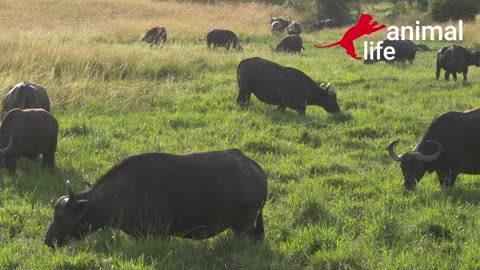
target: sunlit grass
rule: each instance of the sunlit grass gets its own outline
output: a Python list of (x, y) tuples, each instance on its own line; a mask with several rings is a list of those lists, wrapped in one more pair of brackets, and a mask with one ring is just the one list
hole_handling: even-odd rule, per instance
[[(414, 192), (403, 191), (400, 167), (389, 157), (385, 147), (390, 140), (399, 139), (398, 152), (412, 150), (435, 115), (450, 110), (467, 110), (477, 107), (480, 96), (480, 68), (470, 67), (468, 83), (434, 80), (436, 51), (448, 42), (426, 42), (435, 52), (419, 53), (413, 65), (378, 63), (370, 66), (350, 59), (342, 48), (315, 50), (312, 43), (337, 41), (344, 34), (345, 28), (302, 34), (306, 50), (299, 55), (273, 54), (269, 47), (281, 39), (268, 33), (269, 15), (299, 16), (292, 11), (259, 4), (204, 5), (188, 3), (119, 0), (45, 1), (6, 1), (0, 7), (0, 87), (5, 92), (8, 85), (25, 80), (37, 82), (45, 87), (52, 101), (52, 113), (58, 118), (60, 126), (56, 170), (52, 172), (41, 170), (39, 161), (21, 160), (16, 176), (10, 176), (3, 168), (0, 172), (0, 269), (339, 269), (458, 269), (479, 267), (480, 236), (478, 232), (480, 189), (478, 176), (461, 175), (454, 189), (442, 191), (434, 175), (426, 175)], [(68, 178), (77, 191), (86, 187), (83, 181), (93, 183), (114, 164), (129, 154), (152, 151), (178, 153), (235, 148), (242, 150), (261, 164), (269, 178), (269, 193), (265, 213), (266, 236), (264, 244), (256, 244), (227, 232), (206, 241), (148, 238), (136, 240), (117, 230), (103, 230), (55, 251), (43, 245), (43, 238), (53, 214), (53, 202), (66, 193), (65, 182)], [(287, 66), (298, 68), (318, 82), (330, 82), (337, 94), (342, 114), (330, 115), (320, 108), (309, 106), (304, 117), (289, 109), (284, 114), (252, 97), (250, 108), (240, 108), (235, 101), (238, 91), (235, 67), (243, 58), (260, 56)], [(238, 33), (245, 51), (208, 50), (204, 41), (198, 41), (213, 27), (231, 29)], [(164, 48), (151, 48), (139, 40), (146, 28), (157, 24), (167, 26), (168, 40)], [(478, 24), (465, 24), (464, 45), (473, 48), (478, 39)], [(384, 33), (376, 33), (370, 40), (384, 40)], [(24, 20), (24, 13), (37, 20)], [(362, 40), (358, 40), (357, 49), (362, 50)]]

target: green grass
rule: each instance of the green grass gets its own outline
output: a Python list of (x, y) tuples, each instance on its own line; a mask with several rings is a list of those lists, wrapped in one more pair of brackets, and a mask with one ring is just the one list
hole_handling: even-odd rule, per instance
[[(41, 170), (39, 161), (21, 160), (16, 176), (9, 176), (5, 169), (0, 170), (0, 269), (310, 269), (479, 269), (480, 182), (477, 176), (461, 175), (454, 188), (443, 191), (434, 175), (426, 175), (413, 192), (403, 190), (400, 167), (387, 155), (386, 146), (390, 140), (399, 139), (398, 153), (414, 148), (434, 116), (449, 110), (467, 110), (477, 107), (480, 96), (480, 69), (471, 66), (467, 84), (434, 80), (435, 52), (418, 53), (414, 65), (384, 64), (365, 65), (348, 57), (341, 48), (319, 50), (312, 48), (312, 43), (327, 43), (342, 36), (344, 29), (304, 34), (306, 51), (299, 55), (272, 54), (268, 48), (277, 38), (246, 31), (240, 35), (245, 52), (227, 52), (223, 49), (207, 50), (205, 45), (183, 37), (176, 40), (174, 36), (163, 49), (149, 49), (148, 45), (137, 42), (137, 36), (90, 31), (85, 33), (47, 32), (17, 39), (8, 34), (0, 39), (0, 85), (4, 90), (9, 84), (28, 79), (45, 86), (52, 100), (53, 114), (58, 118), (60, 126), (56, 171)], [(77, 191), (85, 188), (83, 181), (94, 182), (114, 164), (129, 154), (151, 151), (175, 153), (224, 149), (238, 147), (262, 165), (269, 179), (268, 201), (264, 211), (266, 230), (265, 243), (259, 244), (235, 236), (229, 231), (204, 241), (187, 240), (174, 237), (165, 241), (153, 238), (136, 240), (117, 230), (104, 230), (88, 235), (85, 240), (72, 242), (64, 248), (51, 250), (43, 244), (43, 237), (53, 216), (53, 202), (66, 193), (65, 180), (70, 180)], [(252, 97), (250, 108), (242, 109), (235, 102), (238, 91), (235, 72), (238, 61), (251, 56), (260, 56), (301, 70), (319, 82), (329, 82), (336, 91), (342, 113), (332, 116), (319, 107), (309, 106), (304, 117), (289, 109), (284, 114)], [(433, 41), (430, 45), (435, 51), (445, 44)], [(358, 41), (357, 50), (362, 50), (362, 43)]]

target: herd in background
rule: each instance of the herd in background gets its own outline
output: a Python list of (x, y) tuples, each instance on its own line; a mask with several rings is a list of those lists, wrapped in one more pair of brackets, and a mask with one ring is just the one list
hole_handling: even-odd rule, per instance
[[(468, 66), (473, 65), (480, 66), (480, 51), (470, 51), (461, 46), (455, 45), (450, 45), (442, 47), (438, 52), (436, 61), (436, 77), (438, 81), (441, 69), (445, 69), (445, 79), (448, 80), (451, 73), (454, 80), (457, 80), (456, 73), (463, 73), (463, 79), (467, 82)], [(380, 55), (378, 60), (375, 56), (372, 60), (368, 58), (364, 60), (364, 64), (371, 64), (379, 61), (392, 62), (404, 62), (408, 61), (411, 65), (415, 58), (417, 51), (424, 52), (432, 51), (427, 44), (416, 44), (412, 41), (407, 39), (395, 40), (384, 39), (382, 48), (373, 50), (373, 56)], [(270, 30), (273, 35), (278, 36), (287, 31), (288, 35), (279, 42), (276, 47), (271, 48), (273, 52), (300, 53), (302, 49), (305, 50), (301, 36), (302, 29), (299, 23), (294, 20), (271, 16), (270, 21)], [(231, 30), (219, 29), (213, 29), (207, 33), (207, 48), (224, 47), (229, 50), (232, 48), (242, 52), (243, 49), (235, 33)], [(165, 27), (157, 26), (148, 30), (141, 40), (150, 44), (158, 46), (165, 44), (167, 37), (167, 32)], [(320, 22), (316, 28), (320, 29), (345, 26), (353, 23), (353, 21), (347, 20), (342, 21), (329, 19)], [(393, 47), (395, 51), (393, 60), (389, 60), (385, 59), (383, 51), (387, 47)]]
[[(267, 197), (267, 178), (260, 165), (237, 149), (223, 150), (176, 155), (164, 153), (144, 153), (127, 157), (115, 165), (92, 186), (81, 192), (74, 192), (72, 185), (67, 181), (68, 195), (60, 197), (55, 204), (55, 214), (43, 241), (50, 247), (62, 246), (70, 239), (80, 239), (90, 232), (109, 227), (117, 228), (134, 237), (149, 235), (167, 237), (171, 235), (194, 239), (205, 239), (230, 228), (235, 233), (261, 241), (264, 237), (263, 210)], [(452, 187), (459, 173), (480, 174), (480, 145), (473, 143), (480, 135), (480, 109), (464, 112), (447, 112), (434, 119), (423, 138), (412, 151), (399, 155), (393, 149), (399, 140), (389, 143), (388, 151), (392, 159), (401, 163), (405, 189), (413, 189), (426, 172), (436, 172), (442, 187)], [(17, 158), (23, 157), (34, 159), (39, 155), (43, 156), (42, 166), (54, 169), (58, 132), (58, 121), (50, 112), (50, 101), (44, 87), (25, 81), (9, 87), (2, 104), (2, 123), (0, 127), (0, 166), (6, 167), (11, 174), (15, 174)], [(283, 111), (288, 107), (303, 115), (307, 105), (318, 105), (330, 113), (340, 112), (335, 91), (323, 83), (319, 85), (303, 72), (297, 69), (283, 66), (259, 57), (243, 59), (237, 66), (238, 96), (236, 100), (240, 106), (248, 106), (252, 93), (262, 102), (278, 106), (278, 110)], [(472, 52), (460, 46), (453, 45), (444, 47), (437, 52), (437, 80), (441, 69), (445, 70), (445, 80), (451, 73), (456, 81), (456, 72), (462, 72), (466, 82), (469, 65), (480, 66), (480, 51)], [(273, 35), (279, 35), (286, 30), (288, 34), (273, 50), (298, 53), (303, 49), (300, 26), (296, 21), (271, 17), (270, 27)], [(231, 30), (214, 29), (207, 33), (207, 46), (243, 50), (236, 35)], [(397, 61), (413, 63), (417, 50), (429, 51), (428, 46), (405, 40), (392, 41), (384, 40), (385, 45), (395, 47)], [(157, 26), (147, 31), (142, 40), (156, 46), (164, 45), (168, 37), (165, 27)], [(364, 63), (374, 63), (368, 58)]]

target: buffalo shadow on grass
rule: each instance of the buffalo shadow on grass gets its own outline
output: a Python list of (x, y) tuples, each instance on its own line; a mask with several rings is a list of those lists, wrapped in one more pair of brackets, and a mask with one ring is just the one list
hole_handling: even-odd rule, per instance
[(288, 123), (300, 123), (304, 124), (308, 127), (321, 128), (327, 127), (329, 123), (338, 123), (336, 124), (345, 123), (350, 121), (354, 119), (351, 114), (347, 112), (341, 112), (332, 114), (325, 112), (322, 108), (322, 112), (318, 113), (307, 109), (305, 115), (300, 115), (295, 111), (287, 108), (285, 112), (281, 112), (272, 108), (273, 110), (269, 113), (268, 111), (260, 110), (259, 111), (263, 112), (271, 121), (273, 123), (279, 124), (287, 122)]
[(17, 161), (17, 169), (15, 175), (8, 175), (8, 172), (5, 168), (1, 169), (0, 174), (8, 177), (1, 177), (0, 184), (0, 188), (10, 188), (19, 196), (28, 200), (33, 205), (40, 202), (44, 204), (53, 204), (59, 197), (67, 194), (66, 184), (66, 180), (70, 180), (77, 191), (83, 190), (87, 189), (87, 185), (83, 182), (82, 183), (83, 176), (79, 171), (69, 168), (59, 168), (58, 163), (53, 170), (41, 167), (41, 157), (34, 161), (24, 158), (22, 158)]
[(459, 202), (465, 204), (480, 205), (480, 189), (467, 189), (459, 185), (458, 180), (458, 178), (455, 187), (448, 189), (441, 189), (440, 185), (438, 185), (439, 190), (434, 193), (433, 196), (435, 199), (439, 200), (447, 198), (453, 202)]
[(100, 255), (96, 257), (118, 257), (122, 261), (127, 262), (142, 259), (144, 266), (152, 266), (156, 269), (191, 269), (201, 265), (203, 269), (236, 269), (245, 268), (249, 269), (258, 268), (259, 263), (264, 270), (276, 258), (281, 257), (272, 250), (267, 239), (262, 243), (254, 241), (243, 236), (233, 234), (230, 230), (206, 240), (198, 240), (184, 239), (177, 237), (162, 238), (149, 235), (141, 238), (133, 238), (116, 229), (106, 229), (91, 234), (84, 240), (68, 243), (74, 249), (85, 250)]

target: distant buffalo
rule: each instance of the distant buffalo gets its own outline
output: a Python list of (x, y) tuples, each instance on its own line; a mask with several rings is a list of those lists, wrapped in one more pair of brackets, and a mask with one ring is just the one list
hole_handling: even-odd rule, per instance
[(434, 119), (421, 139), (413, 150), (399, 155), (394, 151), (394, 147), (398, 142), (398, 140), (390, 142), (388, 146), (388, 151), (393, 160), (400, 162), (400, 165), (404, 180), (404, 187), (407, 189), (413, 189), (422, 178), (426, 172), (430, 173), (435, 171), (442, 187), (453, 187), (459, 174), (480, 174), (480, 145), (477, 140), (480, 136), (480, 109), (463, 112), (453, 111), (445, 112)]
[(232, 48), (236, 49), (240, 51), (244, 49), (240, 46), (240, 45), (237, 37), (235, 33), (229, 30), (215, 29), (214, 29), (207, 33), (207, 45), (209, 48), (212, 47), (224, 47), (228, 49)]
[(270, 21), (270, 25), (274, 24), (272, 23), (278, 22), (278, 26), (281, 31), (279, 32), (283, 32), (292, 22), (293, 21), (285, 19), (278, 17), (271, 17)]
[(55, 163), (55, 154), (57, 145), (58, 123), (56, 119), (48, 112), (42, 109), (27, 109), (23, 110), (17, 109), (13, 109), (6, 114), (2, 122), (0, 129), (0, 164), (5, 166), (11, 174), (15, 173), (16, 167), (16, 160), (20, 157), (34, 158), (42, 153), (43, 158), (42, 165), (47, 167), (53, 170)]
[(317, 105), (324, 108), (328, 113), (335, 113), (340, 111), (335, 92), (329, 89), (329, 85), (318, 85), (309, 77), (301, 71), (293, 68), (281, 66), (273, 62), (257, 57), (241, 60), (237, 68), (237, 77), (239, 88), (239, 94), (237, 98), (237, 104), (244, 106), (249, 104), (252, 92), (260, 101), (277, 106), (280, 111), (284, 111), (286, 107), (292, 108), (300, 114), (305, 115), (306, 105)]
[(283, 26), (279, 21), (275, 21), (271, 23), (270, 30), (273, 33), (271, 34), (277, 35), (281, 33), (285, 30), (285, 26), (284, 28)]
[(204, 152), (179, 155), (163, 153), (145, 153), (127, 157), (104, 174), (97, 183), (87, 190), (75, 193), (67, 180), (68, 195), (60, 197), (55, 204), (55, 213), (45, 237), (45, 244), (51, 247), (64, 245), (68, 239), (81, 239), (88, 233), (104, 228), (118, 228), (130, 236), (139, 237), (151, 235), (162, 237), (175, 236), (192, 239), (205, 239), (218, 234), (230, 227), (235, 234), (247, 236), (255, 240), (264, 240), (263, 208), (267, 199), (267, 178), (259, 164), (246, 156), (238, 148), (220, 151)]
[(301, 32), (301, 26), (296, 21), (292, 21), (292, 23), (286, 28), (289, 35), (299, 35)]
[(147, 31), (147, 32), (142, 39), (142, 41), (149, 43), (151, 46), (155, 45), (157, 46), (162, 45), (166, 42), (167, 36), (167, 32), (165, 28), (161, 26), (157, 26)]
[(417, 51), (426, 52), (433, 51), (425, 44), (418, 44), (417, 43), (416, 48)]
[(449, 80), (449, 75), (452, 73), (454, 81), (456, 81), (457, 77), (456, 73), (459, 72), (463, 73), (463, 80), (467, 82), (468, 66), (471, 65), (480, 66), (480, 51), (475, 51), (471, 52), (465, 48), (461, 46), (454, 45), (452, 46), (446, 46), (439, 50), (437, 54), (436, 77), (437, 81), (439, 78), (441, 69), (445, 69), (445, 75), (444, 73), (445, 80)]
[[(416, 45), (413, 41), (409, 40), (389, 40), (387, 39), (383, 41), (382, 47), (380, 50), (380, 59), (375, 58), (377, 57), (378, 49), (373, 50), (373, 59), (367, 59), (363, 62), (367, 64), (373, 63), (378, 61), (395, 62), (400, 62), (404, 63), (408, 60), (412, 64), (415, 58), (417, 49)], [(384, 51), (386, 47), (393, 47), (395, 51), (393, 60), (387, 60), (384, 56)]]
[(278, 52), (296, 53), (300, 53), (301, 49), (305, 50), (303, 46), (303, 42), (302, 38), (298, 35), (292, 35), (285, 37), (274, 49), (273, 47), (273, 51)]
[(23, 109), (32, 108), (41, 108), (47, 111), (50, 111), (50, 101), (47, 93), (44, 88), (38, 85), (25, 81), (9, 87), (9, 90), (5, 96), (3, 100), (1, 117), (3, 118), (7, 112), (15, 108)]

